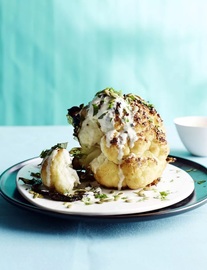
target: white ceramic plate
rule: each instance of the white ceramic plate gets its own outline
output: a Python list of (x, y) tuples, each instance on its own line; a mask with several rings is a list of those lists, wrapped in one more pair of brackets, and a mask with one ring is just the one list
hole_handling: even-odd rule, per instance
[[(102, 192), (107, 195), (109, 201), (101, 204), (97, 203), (86, 204), (86, 200), (67, 203), (52, 200), (44, 198), (33, 198), (33, 194), (29, 193), (28, 185), (25, 185), (18, 177), (31, 178), (30, 173), (39, 171), (39, 167), (37, 166), (41, 160), (36, 159), (32, 163), (21, 168), (17, 174), (16, 183), (18, 190), (23, 197), (31, 203), (41, 208), (64, 214), (75, 215), (95, 215), (99, 216), (108, 215), (119, 215), (143, 213), (160, 209), (170, 206), (179, 202), (191, 195), (194, 190), (194, 182), (190, 175), (181, 169), (173, 165), (168, 164), (163, 174), (159, 183), (148, 190), (127, 190), (119, 191), (113, 191), (110, 189), (101, 188)], [(85, 199), (86, 199), (91, 196), (86, 196)]]

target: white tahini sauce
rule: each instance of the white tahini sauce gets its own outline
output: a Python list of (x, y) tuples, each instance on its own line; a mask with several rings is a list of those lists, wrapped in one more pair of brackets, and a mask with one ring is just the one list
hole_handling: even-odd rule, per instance
[(119, 164), (119, 169), (118, 173), (119, 177), (118, 188), (118, 190), (121, 190), (123, 182), (125, 177), (121, 168)]
[[(118, 160), (121, 162), (124, 154), (123, 151), (124, 146), (128, 143), (130, 148), (133, 148), (134, 144), (138, 138), (136, 132), (133, 128), (134, 124), (134, 117), (135, 111), (133, 111), (127, 101), (123, 97), (119, 96), (113, 98), (109, 96), (101, 97), (96, 96), (90, 103), (89, 106), (88, 114), (87, 116), (91, 119), (96, 120), (100, 126), (101, 131), (105, 134), (106, 138), (106, 146), (109, 148), (111, 145), (111, 141), (113, 138), (117, 138), (118, 154)], [(117, 131), (115, 127), (116, 121), (115, 117), (117, 113), (118, 109), (118, 115), (121, 120), (122, 124), (122, 130)], [(119, 177), (120, 179), (118, 188), (121, 189), (124, 178), (123, 172), (119, 167)]]
[(51, 154), (51, 156), (50, 154), (47, 158), (46, 174), (46, 180), (45, 178), (46, 182), (45, 184), (47, 187), (51, 187), (52, 183), (51, 178), (51, 170), (50, 172), (51, 165), (54, 159), (58, 152), (58, 150), (53, 150)]

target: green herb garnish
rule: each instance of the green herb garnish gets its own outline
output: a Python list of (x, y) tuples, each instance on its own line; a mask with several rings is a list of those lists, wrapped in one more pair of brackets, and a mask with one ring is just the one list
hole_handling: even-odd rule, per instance
[(197, 181), (197, 185), (198, 183), (199, 185), (205, 183), (207, 181), (205, 180), (204, 180)]
[(24, 182), (24, 184), (29, 185), (37, 185), (42, 183), (41, 180), (39, 180), (35, 178), (27, 179), (29, 178), (19, 177), (18, 180), (20, 180)]
[(109, 101), (108, 109), (112, 109), (114, 105), (114, 99), (113, 99)]
[(159, 194), (160, 192), (161, 200), (166, 200), (166, 198), (169, 194), (169, 192), (165, 191), (160, 191)]
[(101, 97), (102, 95), (105, 96), (109, 96), (115, 98), (119, 96), (122, 96), (122, 92), (121, 91), (117, 91), (112, 88), (105, 88), (105, 89), (100, 91), (96, 93), (96, 96)]
[(94, 116), (98, 113), (99, 109), (99, 106), (96, 104), (92, 104), (93, 108), (93, 116)]
[(103, 194), (96, 193), (94, 194), (95, 198), (98, 198), (102, 200), (108, 198), (108, 196), (107, 195), (103, 193)]
[(106, 112), (104, 113), (97, 118), (99, 119), (103, 119), (103, 117), (108, 113)]
[(30, 175), (35, 178), (41, 178), (41, 176), (39, 172), (35, 173), (33, 172), (32, 171)]
[(41, 158), (44, 158), (50, 155), (54, 150), (59, 149), (66, 149), (67, 147), (67, 143), (59, 143), (53, 146), (49, 149), (45, 150), (42, 151), (40, 155)]
[(83, 155), (81, 151), (81, 148), (79, 147), (75, 147), (73, 148), (68, 152), (73, 156), (82, 156)]

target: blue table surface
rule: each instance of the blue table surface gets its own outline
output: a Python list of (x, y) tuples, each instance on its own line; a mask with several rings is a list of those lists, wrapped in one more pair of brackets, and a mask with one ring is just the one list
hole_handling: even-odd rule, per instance
[[(10, 269), (59, 269), (98, 270), (105, 269), (169, 269), (200, 269), (206, 269), (207, 235), (207, 205), (205, 204), (191, 211), (181, 214), (164, 218), (145, 221), (120, 222), (103, 222), (100, 217), (99, 222), (74, 221), (56, 218), (28, 211), (10, 204), (0, 196), (0, 270)], [(0, 128), (0, 149), (1, 153), (0, 166), (0, 173), (15, 164), (26, 159), (38, 156), (41, 151), (59, 142), (69, 141), (69, 147), (75, 145), (72, 134), (71, 126), (53, 126), (21, 127), (9, 126)], [(207, 158), (191, 156), (185, 149), (181, 142), (173, 125), (166, 128), (171, 149), (171, 154), (188, 159), (207, 166)]]

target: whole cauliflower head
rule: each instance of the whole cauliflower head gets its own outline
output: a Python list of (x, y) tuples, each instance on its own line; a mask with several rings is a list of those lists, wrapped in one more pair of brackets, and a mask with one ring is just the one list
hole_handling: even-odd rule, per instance
[(73, 149), (74, 159), (78, 165), (87, 170), (91, 170), (97, 182), (104, 186), (111, 188), (126, 188), (135, 189), (142, 188), (146, 186), (159, 178), (166, 166), (169, 152), (169, 147), (166, 139), (166, 135), (162, 119), (153, 106), (136, 95), (130, 94), (123, 94), (111, 88), (106, 88), (96, 94), (93, 100), (86, 106), (82, 105), (70, 108), (67, 116), (69, 121), (74, 127), (74, 135), (78, 140), (80, 144), (80, 148)]

